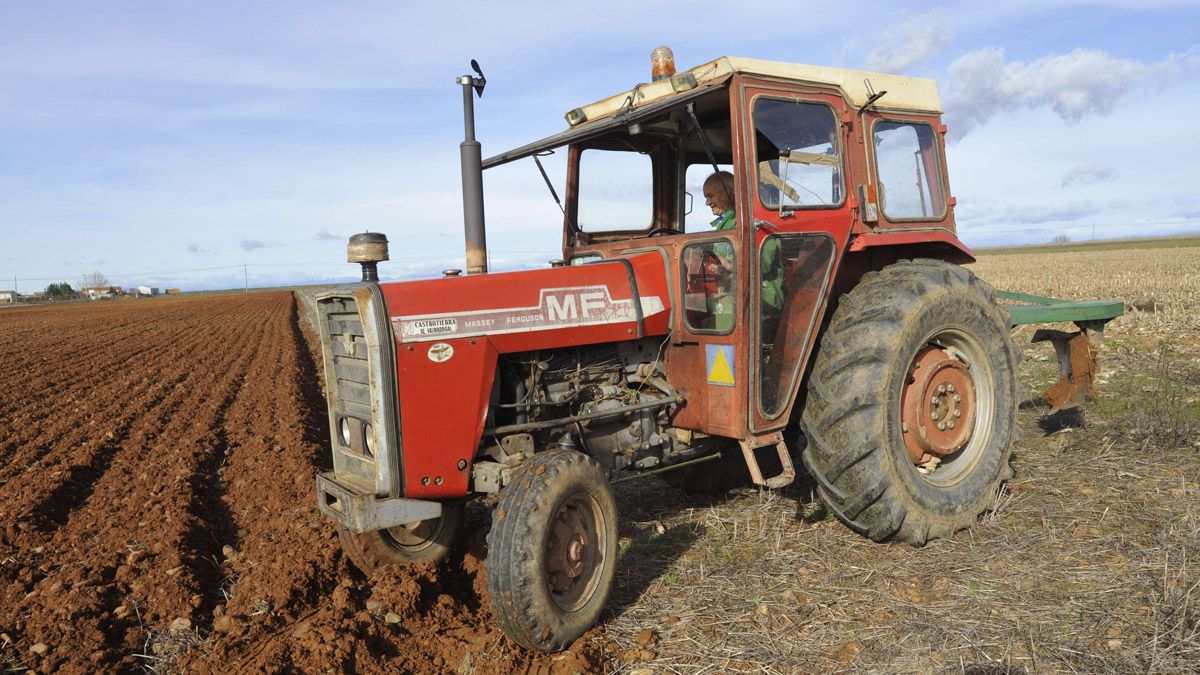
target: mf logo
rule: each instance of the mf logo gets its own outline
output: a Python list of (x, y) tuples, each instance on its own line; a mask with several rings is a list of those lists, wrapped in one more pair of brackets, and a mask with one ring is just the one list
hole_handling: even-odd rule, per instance
[(611, 304), (606, 287), (591, 287), (598, 290), (584, 289), (557, 289), (545, 291), (543, 304), (545, 308), (547, 322), (586, 320), (605, 317), (611, 310)]

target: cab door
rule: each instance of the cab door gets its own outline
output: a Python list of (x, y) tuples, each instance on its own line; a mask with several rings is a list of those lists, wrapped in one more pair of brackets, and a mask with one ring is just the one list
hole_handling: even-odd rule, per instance
[(747, 392), (744, 296), (744, 249), (739, 229), (675, 237), (676, 310), (674, 314), (674, 326), (665, 355), (666, 372), (669, 380), (689, 401), (673, 419), (676, 426), (724, 436), (741, 437), (745, 430), (745, 403)]
[(749, 274), (748, 320), (749, 430), (756, 435), (779, 429), (787, 425), (798, 388), (824, 309), (839, 253), (844, 250), (853, 220), (847, 193), (845, 149), (847, 137), (842, 114), (845, 105), (839, 93), (796, 85), (750, 82), (741, 87), (744, 132), (743, 179), (752, 215), (747, 265)]

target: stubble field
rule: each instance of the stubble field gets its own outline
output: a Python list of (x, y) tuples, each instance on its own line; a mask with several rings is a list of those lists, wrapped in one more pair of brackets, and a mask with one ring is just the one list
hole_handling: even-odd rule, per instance
[[(996, 287), (1062, 297), (1121, 298), (1134, 308), (1107, 330), (1099, 401), (1082, 411), (1048, 416), (1035, 397), (1057, 372), (1050, 348), (1025, 346), (1021, 375), (1027, 391), (1011, 481), (976, 528), (922, 548), (872, 544), (829, 518), (804, 480), (776, 494), (747, 489), (720, 500), (690, 498), (654, 480), (636, 481), (619, 489), (622, 557), (606, 620), (562, 655), (534, 656), (511, 646), (491, 624), (483, 575), (485, 510), (469, 510), (470, 536), (447, 563), (364, 578), (342, 556), (332, 526), (313, 509), (313, 475), (327, 467), (327, 433), (316, 356), (291, 293), (264, 293), (0, 310), (0, 669), (48, 672), (142, 671), (169, 672), (825, 672), (829, 671), (932, 672), (1189, 671), (1200, 657), (1200, 343), (1200, 247), (1166, 250), (986, 256), (973, 268)], [(1033, 331), (1021, 328), (1014, 337), (1024, 347)]]

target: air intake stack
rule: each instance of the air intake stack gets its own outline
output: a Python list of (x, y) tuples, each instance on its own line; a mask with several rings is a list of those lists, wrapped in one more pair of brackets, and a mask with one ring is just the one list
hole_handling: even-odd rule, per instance
[(364, 232), (350, 237), (347, 250), (348, 262), (359, 263), (362, 267), (362, 281), (378, 283), (377, 263), (389, 260), (387, 236), (381, 233)]

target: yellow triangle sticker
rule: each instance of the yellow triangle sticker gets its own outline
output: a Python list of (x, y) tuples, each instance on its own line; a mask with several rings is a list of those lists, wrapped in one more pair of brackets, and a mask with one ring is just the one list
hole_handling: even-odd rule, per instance
[[(733, 371), (726, 356), (726, 350), (717, 345), (712, 356), (711, 363), (707, 378), (708, 383), (732, 386), (735, 384)], [(728, 350), (732, 353), (732, 347)]]

